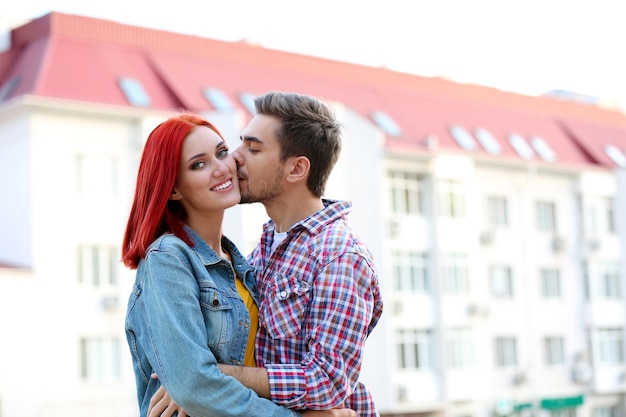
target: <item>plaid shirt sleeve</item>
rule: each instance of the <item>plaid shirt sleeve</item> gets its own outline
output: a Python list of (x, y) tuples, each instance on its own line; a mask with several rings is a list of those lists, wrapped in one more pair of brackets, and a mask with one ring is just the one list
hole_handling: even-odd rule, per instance
[[(282, 365), (268, 363), (264, 364), (268, 371), (272, 399), (279, 404), (296, 409), (326, 409), (340, 406), (346, 401), (356, 387), (361, 365), (363, 347), (368, 334), (378, 319), (382, 310), (375, 271), (368, 256), (358, 252), (346, 252), (324, 265), (318, 265), (310, 292), (309, 308), (303, 324), (299, 341), (302, 346), (291, 346), (292, 350), (305, 350), (304, 355), (299, 355), (300, 362), (288, 364), (285, 357), (281, 358)], [(284, 303), (284, 311), (273, 311), (274, 316), (294, 320), (293, 316), (289, 310), (289, 303)], [(291, 349), (286, 344), (286, 350)]]

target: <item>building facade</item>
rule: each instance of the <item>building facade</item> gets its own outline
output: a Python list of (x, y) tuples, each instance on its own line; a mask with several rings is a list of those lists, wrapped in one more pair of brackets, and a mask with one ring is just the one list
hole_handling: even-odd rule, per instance
[[(0, 417), (136, 416), (135, 380), (123, 330), (126, 302), (134, 276), (119, 263), (120, 246), (143, 142), (158, 123), (183, 108), (203, 114), (217, 125), (233, 147), (252, 114), (251, 97), (269, 90), (296, 91), (328, 99), (344, 128), (344, 149), (326, 190), (327, 197), (352, 200), (350, 222), (372, 249), (380, 274), (386, 312), (368, 342), (361, 378), (372, 391), (382, 415), (472, 417), (503, 416), (626, 417), (626, 373), (624, 332), (626, 325), (626, 223), (622, 213), (626, 212), (626, 116), (619, 111), (547, 97), (527, 97), (486, 88), (290, 54), (239, 43), (229, 43), (122, 25), (95, 19), (52, 13), (10, 31), (7, 49), (0, 53), (0, 189), (5, 197), (0, 208), (0, 331), (6, 338), (0, 349)], [(266, 215), (260, 205), (238, 206), (228, 212), (224, 230), (246, 254), (258, 240)]]

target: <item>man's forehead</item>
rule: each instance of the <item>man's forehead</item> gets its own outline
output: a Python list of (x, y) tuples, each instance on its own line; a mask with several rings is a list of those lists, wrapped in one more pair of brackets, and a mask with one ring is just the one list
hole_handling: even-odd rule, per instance
[(244, 129), (241, 135), (241, 140), (247, 140), (270, 145), (272, 142), (276, 142), (276, 134), (279, 124), (278, 118), (272, 116), (262, 115), (256, 115)]

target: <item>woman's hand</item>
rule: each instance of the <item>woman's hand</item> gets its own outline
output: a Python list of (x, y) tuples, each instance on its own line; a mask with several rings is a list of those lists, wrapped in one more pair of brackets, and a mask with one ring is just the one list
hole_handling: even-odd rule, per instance
[[(176, 411), (178, 413), (178, 417), (188, 417), (185, 411), (169, 397), (163, 385), (162, 384), (151, 398), (148, 413), (148, 417), (172, 417)], [(350, 417), (341, 415), (335, 417)]]
[[(172, 417), (175, 412), (178, 412), (178, 417), (188, 417), (185, 411), (169, 397), (163, 385), (162, 384), (151, 398), (148, 413), (148, 417)], [(322, 410), (308, 410), (300, 413), (305, 417), (358, 417), (356, 412), (354, 410), (347, 408), (336, 408), (338, 409)], [(154, 379), (159, 379), (155, 373), (150, 376)]]

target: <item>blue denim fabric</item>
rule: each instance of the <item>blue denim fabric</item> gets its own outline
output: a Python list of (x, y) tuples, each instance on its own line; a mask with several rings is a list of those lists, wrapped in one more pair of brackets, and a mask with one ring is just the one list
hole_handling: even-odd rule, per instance
[[(250, 323), (249, 314), (236, 288), (233, 274), (229, 264), (221, 258), (190, 228), (185, 228), (194, 243), (193, 249), (172, 234), (162, 236), (153, 243), (137, 268), (135, 282), (128, 302), (125, 328), (134, 368), (141, 417), (146, 416), (151, 397), (162, 383), (172, 398), (191, 416), (299, 416), (300, 414), (259, 397), (232, 378), (224, 376), (215, 364), (220, 363), (242, 365), (244, 359)], [(253, 270), (231, 241), (224, 237), (222, 244), (231, 254), (236, 271), (256, 299), (257, 290)], [(150, 379), (153, 372), (158, 373), (158, 380)]]

